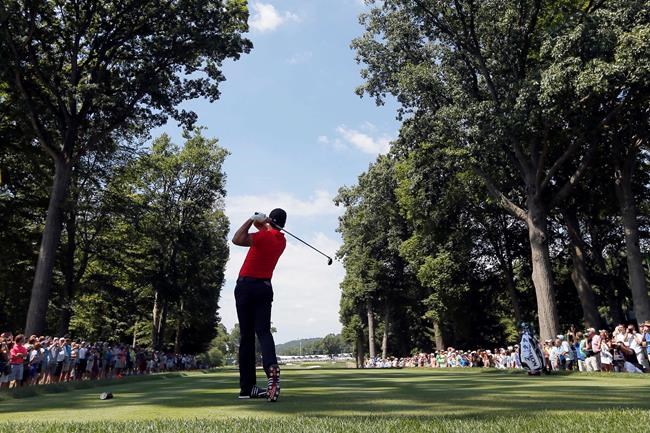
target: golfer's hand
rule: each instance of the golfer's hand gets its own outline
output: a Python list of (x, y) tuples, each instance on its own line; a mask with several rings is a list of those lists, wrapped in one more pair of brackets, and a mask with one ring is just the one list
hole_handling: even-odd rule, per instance
[(250, 219), (255, 222), (260, 223), (265, 223), (267, 220), (267, 216), (263, 213), (255, 213)]

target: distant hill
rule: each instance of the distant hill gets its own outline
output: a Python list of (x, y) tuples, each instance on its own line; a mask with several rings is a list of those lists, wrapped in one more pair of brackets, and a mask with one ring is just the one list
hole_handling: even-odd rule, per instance
[(276, 354), (283, 356), (300, 355), (301, 346), (302, 344), (302, 354), (313, 354), (316, 348), (320, 346), (320, 342), (324, 338), (320, 337), (318, 338), (309, 338), (297, 340), (293, 340), (285, 343), (276, 345)]

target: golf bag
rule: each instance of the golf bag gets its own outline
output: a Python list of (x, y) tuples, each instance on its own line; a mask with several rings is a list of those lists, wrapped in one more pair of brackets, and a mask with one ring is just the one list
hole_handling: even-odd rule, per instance
[(527, 370), (530, 375), (539, 375), (544, 370), (545, 364), (543, 355), (540, 349), (538, 341), (535, 338), (529, 327), (523, 326), (519, 350), (518, 354), (521, 365)]

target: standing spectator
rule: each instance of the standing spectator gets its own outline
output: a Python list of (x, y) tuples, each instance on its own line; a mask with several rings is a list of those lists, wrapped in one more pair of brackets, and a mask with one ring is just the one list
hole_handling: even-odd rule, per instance
[(519, 356), (518, 357), (519, 349), (519, 345), (515, 344), (512, 352), (511, 357), (512, 368), (518, 369), (522, 368)]
[(550, 347), (549, 354), (549, 359), (550, 369), (553, 371), (558, 371), (562, 368), (561, 349), (561, 341), (557, 338)]
[(600, 334), (601, 339), (600, 348), (600, 359), (601, 371), (605, 372), (609, 372), (613, 371), (613, 362), (614, 360), (612, 351), (610, 349), (610, 340), (607, 331), (601, 329)]
[(41, 343), (37, 340), (34, 344), (29, 354), (29, 360), (30, 380), (30, 384), (34, 385), (38, 383), (40, 378), (43, 360), (43, 353), (41, 349)]
[(561, 342), (562, 352), (565, 357), (565, 369), (571, 371), (575, 368), (576, 359), (576, 355), (575, 350), (573, 346), (574, 334), (568, 331), (566, 338), (562, 337)]
[(64, 352), (65, 356), (63, 361), (60, 379), (61, 382), (65, 382), (70, 380), (70, 374), (73, 367), (72, 350), (72, 340), (68, 337), (64, 338), (62, 344), (62, 351)]
[(11, 366), (9, 362), (10, 360), (10, 352), (12, 345), (12, 338), (11, 333), (5, 332), (0, 337), (0, 388), (7, 388), (11, 380)]
[(586, 338), (584, 338), (582, 332), (577, 332), (573, 341), (573, 343), (575, 350), (578, 369), (581, 372), (585, 371), (585, 366), (586, 354), (585, 352)]
[(488, 351), (483, 351), (481, 352), (482, 364), (484, 368), (489, 368), (490, 366), (490, 350), (486, 350)]
[(10, 385), (10, 387), (22, 387), (24, 370), (24, 363), (28, 356), (28, 352), (23, 344), (24, 340), (24, 336), (20, 334), (15, 337), (13, 346), (10, 351), (10, 361), (12, 372), (12, 377), (13, 381)]
[(440, 369), (441, 368), (446, 368), (447, 364), (446, 361), (446, 357), (444, 353), (444, 351), (438, 351), (436, 357), (436, 362)]
[(618, 324), (615, 328), (612, 334), (612, 339), (617, 343), (623, 343), (625, 339), (625, 326), (622, 324)]
[(587, 331), (587, 342), (585, 346), (587, 356), (585, 362), (586, 367), (586, 371), (600, 371), (600, 346), (601, 340), (600, 336), (596, 332), (594, 328), (589, 328)]
[(640, 325), (640, 329), (642, 334), (642, 342), (641, 342), (644, 352), (646, 360), (650, 363), (650, 321), (646, 321)]
[(78, 348), (77, 359), (77, 370), (75, 376), (75, 380), (83, 380), (85, 374), (86, 374), (88, 359), (87, 360), (88, 354), (88, 349), (85, 341), (82, 341), (80, 347)]
[(553, 342), (549, 339), (544, 341), (543, 352), (545, 363), (545, 368), (546, 372), (550, 372), (552, 369), (551, 355), (551, 351), (553, 347)]
[(59, 350), (58, 345), (58, 339), (54, 338), (51, 342), (48, 342), (48, 344), (45, 348), (46, 352), (45, 357), (48, 363), (46, 368), (46, 372), (45, 383), (47, 384), (51, 383), (56, 382), (55, 377), (57, 366), (57, 359)]
[(634, 325), (628, 325), (624, 339), (624, 343), (633, 350), (636, 358), (636, 363), (638, 368), (640, 368), (644, 371), (648, 371), (650, 368), (646, 354), (644, 352), (642, 344), (643, 340), (643, 337), (640, 333), (636, 332)]
[(69, 357), (65, 348), (65, 339), (61, 338), (56, 342), (56, 366), (54, 374), (54, 381), (59, 382), (64, 380), (66, 372), (64, 371), (65, 365)]

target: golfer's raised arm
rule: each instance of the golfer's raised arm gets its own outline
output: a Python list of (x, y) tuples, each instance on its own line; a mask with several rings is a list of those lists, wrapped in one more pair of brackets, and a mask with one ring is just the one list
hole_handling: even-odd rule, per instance
[(249, 233), (249, 230), (254, 222), (250, 217), (235, 233), (231, 241), (236, 245), (241, 246), (251, 246), (252, 242), (251, 241), (251, 237)]
[(262, 225), (266, 223), (268, 219), (265, 214), (256, 212), (253, 216), (246, 221), (235, 233), (233, 237), (232, 241), (235, 245), (242, 246), (250, 247), (252, 244), (252, 239), (249, 230), (254, 223), (257, 223), (258, 228), (263, 227)]

